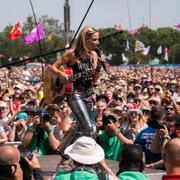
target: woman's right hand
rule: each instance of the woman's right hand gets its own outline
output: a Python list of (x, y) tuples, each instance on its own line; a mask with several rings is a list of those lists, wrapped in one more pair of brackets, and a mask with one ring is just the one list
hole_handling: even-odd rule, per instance
[(62, 79), (63, 83), (67, 83), (69, 79), (68, 80), (68, 75), (64, 73), (62, 73), (60, 74), (61, 78), (61, 81)]

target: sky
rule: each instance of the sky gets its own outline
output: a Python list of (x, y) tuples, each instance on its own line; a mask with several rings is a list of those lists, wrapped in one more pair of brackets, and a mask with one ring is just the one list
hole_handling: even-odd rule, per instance
[[(180, 0), (95, 0), (83, 24), (84, 27), (85, 25), (92, 26), (98, 28), (104, 28), (113, 27), (117, 23), (122, 25), (123, 29), (129, 30), (131, 29), (135, 29), (141, 26), (143, 23), (146, 24), (153, 29), (160, 27), (172, 27), (176, 24), (180, 23)], [(23, 24), (26, 20), (26, 17), (33, 15), (29, 0), (1, 0), (0, 13), (1, 20), (0, 21), (0, 31), (3, 31), (4, 28), (9, 25), (13, 25), (19, 21)], [(64, 19), (63, 14), (64, 0), (32, 0), (32, 1), (37, 18), (39, 18), (44, 15), (46, 15), (50, 18), (52, 17), (58, 19), (62, 24)], [(69, 0), (70, 7), (71, 11), (70, 13), (71, 19), (71, 29), (76, 31), (78, 28), (92, 0)]]

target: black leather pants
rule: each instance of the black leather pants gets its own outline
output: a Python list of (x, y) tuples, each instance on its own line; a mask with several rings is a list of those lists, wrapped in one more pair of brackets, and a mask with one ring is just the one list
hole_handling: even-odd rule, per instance
[(67, 97), (68, 103), (72, 111), (75, 115), (77, 119), (78, 123), (77, 124), (79, 125), (82, 132), (82, 135), (91, 136), (92, 136), (94, 131), (93, 132), (92, 121), (89, 115), (90, 110), (91, 112), (92, 106), (92, 92), (93, 92), (92, 88), (88, 88), (90, 89), (82, 90), (74, 90), (73, 94), (72, 94)]

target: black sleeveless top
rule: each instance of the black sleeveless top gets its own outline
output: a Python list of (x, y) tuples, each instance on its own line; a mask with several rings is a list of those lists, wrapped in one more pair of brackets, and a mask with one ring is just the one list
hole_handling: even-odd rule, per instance
[(68, 65), (68, 67), (73, 69), (73, 74), (76, 75), (76, 74), (80, 75), (78, 79), (74, 82), (74, 89), (87, 89), (92, 87), (93, 70), (93, 68), (92, 61), (89, 59), (81, 59), (80, 57), (80, 61), (75, 63), (74, 65)]

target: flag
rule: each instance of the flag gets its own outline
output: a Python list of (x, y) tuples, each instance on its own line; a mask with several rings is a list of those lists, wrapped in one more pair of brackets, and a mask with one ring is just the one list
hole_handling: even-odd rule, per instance
[(128, 64), (129, 60), (124, 54), (123, 52), (122, 55), (122, 61), (124, 64)]
[(21, 36), (22, 35), (22, 31), (19, 29), (20, 23), (21, 22), (18, 22), (14, 25), (16, 26), (13, 26), (12, 30), (10, 32), (8, 38), (9, 36), (9, 40), (14, 40)]
[(164, 48), (164, 60), (166, 60), (168, 62), (169, 61), (168, 56), (168, 48)]
[(144, 43), (143, 43), (140, 41), (136, 40), (135, 45), (135, 52), (139, 51), (143, 51), (145, 47)]
[(159, 46), (157, 50), (157, 54), (160, 55), (162, 54), (162, 46)]
[(144, 56), (148, 55), (150, 50), (150, 46), (147, 46), (149, 47), (142, 49), (144, 50), (139, 53), (143, 56)]
[(37, 27), (34, 28), (30, 33), (29, 35), (28, 33), (28, 35), (24, 37), (24, 44), (31, 44), (39, 41), (40, 40), (45, 38), (45, 33), (44, 31), (42, 22), (40, 21), (37, 26)]
[(179, 31), (180, 29), (180, 24), (176, 24), (178, 25), (174, 25)]
[(129, 42), (127, 39), (126, 42), (125, 51), (128, 51), (130, 49)]
[(129, 33), (132, 35), (134, 35), (138, 33), (139, 31), (139, 29), (132, 29), (134, 30), (130, 30)]
[(123, 28), (122, 27), (121, 25), (116, 23), (114, 26), (115, 30), (119, 31)]

